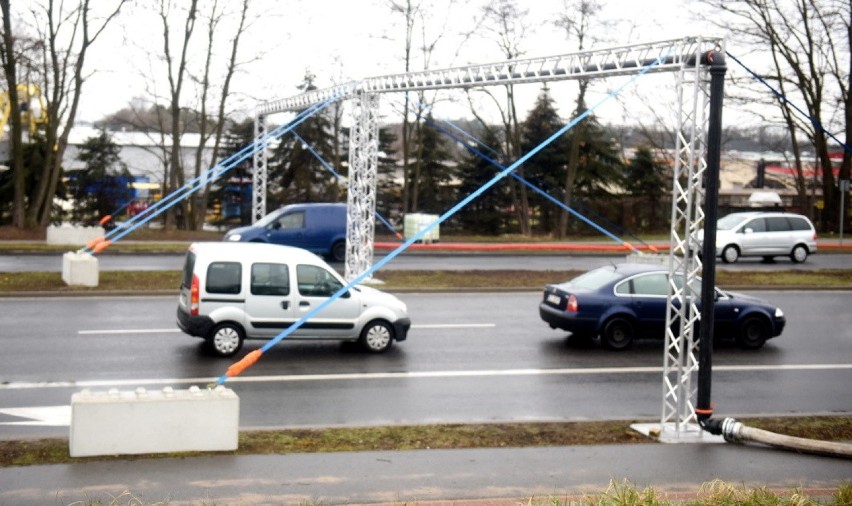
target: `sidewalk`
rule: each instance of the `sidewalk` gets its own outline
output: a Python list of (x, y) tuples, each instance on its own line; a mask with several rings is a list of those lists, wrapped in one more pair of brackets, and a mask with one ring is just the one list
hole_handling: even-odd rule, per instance
[(735, 487), (766, 488), (788, 494), (799, 486), (810, 497), (829, 497), (839, 485), (852, 479), (852, 461), (796, 453), (760, 446), (746, 446), (732, 443), (670, 444), (649, 444), (597, 446), (365, 452), (244, 456), (214, 456), (179, 459), (126, 460), (62, 465), (0, 468), (0, 502), (3, 506), (83, 503), (130, 504), (131, 495), (146, 504), (163, 502), (169, 504), (346, 504), (491, 505), (552, 504), (553, 500), (581, 499), (583, 495), (604, 493), (612, 480), (621, 485), (626, 480), (639, 490), (652, 486), (660, 496), (667, 493), (679, 498), (693, 497), (704, 483), (719, 479)]

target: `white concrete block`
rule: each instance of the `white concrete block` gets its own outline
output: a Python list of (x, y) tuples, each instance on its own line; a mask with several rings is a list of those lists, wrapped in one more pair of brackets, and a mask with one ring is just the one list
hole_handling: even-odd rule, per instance
[(114, 389), (104, 392), (81, 391), (72, 395), (69, 448), (71, 457), (106, 455), (159, 453), (190, 451), (229, 451), (237, 449), (239, 428), (239, 399), (235, 392), (220, 385), (211, 390), (193, 386), (186, 390), (177, 390), (167, 387), (160, 391), (149, 391), (143, 388), (132, 391), (121, 391)]
[(99, 270), (98, 259), (89, 253), (83, 252), (68, 252), (63, 255), (62, 272), (62, 279), (68, 286), (85, 286), (94, 287), (98, 286), (99, 278)]
[(99, 226), (91, 227), (75, 226), (66, 224), (59, 226), (51, 226), (47, 227), (46, 243), (53, 245), (77, 245), (82, 246), (94, 239), (105, 235), (105, 229)]

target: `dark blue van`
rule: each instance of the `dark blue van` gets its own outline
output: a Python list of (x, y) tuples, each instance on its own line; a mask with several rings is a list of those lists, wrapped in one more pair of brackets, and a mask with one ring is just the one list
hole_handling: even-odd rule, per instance
[(259, 242), (299, 247), (338, 262), (345, 261), (346, 251), (346, 237), (347, 205), (343, 203), (303, 203), (284, 206), (266, 216), (251, 226), (236, 228), (227, 232), (224, 239), (228, 241)]

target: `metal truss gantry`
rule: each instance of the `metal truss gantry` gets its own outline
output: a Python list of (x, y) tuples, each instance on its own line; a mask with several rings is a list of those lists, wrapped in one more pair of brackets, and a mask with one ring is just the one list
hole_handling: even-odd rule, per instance
[(708, 67), (697, 60), (679, 70), (676, 88), (678, 111), (673, 179), (669, 271), (669, 289), (664, 347), (663, 400), (661, 420), (662, 430), (676, 438), (691, 437), (704, 433), (697, 424), (694, 401), (696, 390), (693, 381), (698, 371), (697, 353), (699, 344), (696, 333), (700, 315), (696, 302), (701, 298), (700, 277), (702, 266), (699, 256), (698, 232), (704, 224), (704, 181), (706, 164), (710, 82)]
[[(633, 74), (656, 62), (651, 72), (676, 72), (679, 115), (675, 166), (673, 180), (672, 226), (669, 257), (670, 291), (667, 307), (667, 324), (664, 367), (662, 424), (680, 433), (692, 429), (695, 418), (692, 379), (697, 370), (694, 324), (700, 317), (694, 303), (700, 291), (697, 279), (702, 266), (695, 253), (698, 241), (697, 232), (703, 224), (703, 172), (706, 165), (706, 127), (709, 90), (706, 67), (702, 62), (702, 55), (723, 47), (722, 38), (702, 37), (688, 37), (679, 39), (637, 44), (551, 56), (373, 77), (288, 98), (266, 102), (258, 106), (256, 133), (265, 132), (266, 117), (276, 113), (302, 110), (316, 103), (334, 98), (341, 100), (354, 98), (352, 135), (350, 139), (346, 279), (351, 280), (372, 267), (378, 142), (377, 123), (380, 93), (459, 88), (471, 88), (499, 85), (602, 78)], [(266, 173), (266, 153), (262, 150), (254, 159), (254, 221), (265, 215)]]

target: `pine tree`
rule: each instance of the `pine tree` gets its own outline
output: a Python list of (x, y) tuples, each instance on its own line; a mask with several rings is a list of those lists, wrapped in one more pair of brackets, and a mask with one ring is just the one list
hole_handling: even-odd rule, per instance
[[(531, 158), (525, 164), (526, 180), (552, 195), (559, 191), (568, 162), (567, 153), (568, 149), (567, 138), (563, 136), (556, 139)], [(563, 123), (554, 106), (548, 88), (544, 87), (538, 97), (535, 104), (522, 125), (522, 139), (521, 144), (523, 152), (528, 152), (561, 128)], [(531, 209), (536, 220), (532, 222), (533, 229), (543, 233), (552, 233), (556, 226), (559, 209), (553, 203), (536, 193), (531, 193), (530, 198)]]
[[(290, 133), (281, 138), (279, 143), (274, 149), (268, 162), (268, 201), (275, 207), (291, 203), (337, 201), (337, 179), (322, 163), (334, 164), (334, 157), (332, 123), (325, 109), (315, 114), (301, 123)], [(317, 89), (314, 84), (315, 76), (308, 71), (299, 89), (305, 92)], [(339, 167), (332, 167), (339, 173)]]
[(456, 202), (456, 192), (453, 183), (456, 171), (444, 137), (433, 127), (434, 121), (431, 115), (428, 115), (422, 129), (419, 139), (418, 153), (420, 153), (420, 168), (419, 179), (416, 183), (418, 207), (415, 212), (435, 213), (440, 215)]
[[(454, 217), (465, 231), (476, 234), (491, 235), (497, 235), (506, 231), (509, 218), (513, 215), (510, 211), (512, 201), (508, 181), (503, 180), (494, 185), (459, 211), (458, 216)], [(466, 197), (478, 189), (495, 176), (500, 169), (477, 153), (471, 151), (460, 164), (458, 173), (460, 181), (459, 190), (460, 198)], [(485, 146), (499, 146), (499, 140), (493, 130), (487, 129), (483, 135), (482, 142)], [(484, 147), (477, 147), (478, 151), (493, 159), (500, 156)]]
[(643, 228), (652, 227), (657, 224), (657, 211), (658, 205), (667, 190), (667, 179), (665, 175), (665, 168), (655, 160), (652, 151), (647, 146), (640, 146), (636, 150), (632, 159), (625, 169), (624, 185), (626, 190), (633, 196), (646, 204), (642, 208), (647, 208), (649, 212), (640, 217), (638, 221)]
[(69, 193), (74, 202), (71, 219), (76, 222), (91, 225), (98, 224), (101, 219), (123, 209), (133, 197), (132, 178), (125, 164), (121, 161), (120, 154), (121, 149), (106, 131), (102, 131), (96, 136), (86, 139), (81, 146), (77, 159), (85, 164), (84, 168), (69, 175)]
[[(230, 221), (235, 220), (241, 225), (251, 224), (252, 218), (253, 157), (248, 156), (221, 176), (213, 185), (211, 193), (210, 206), (218, 210), (219, 221)], [(228, 159), (243, 150), (254, 142), (255, 126), (253, 119), (248, 119), (242, 122), (232, 125), (224, 136), (220, 162)]]

